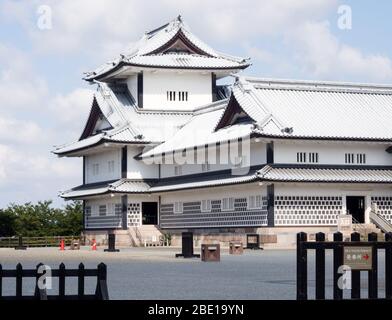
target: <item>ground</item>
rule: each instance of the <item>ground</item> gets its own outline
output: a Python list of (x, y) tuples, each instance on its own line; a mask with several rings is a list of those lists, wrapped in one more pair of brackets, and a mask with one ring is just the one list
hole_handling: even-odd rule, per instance
[[(89, 247), (84, 247), (79, 251), (61, 251), (57, 248), (30, 248), (25, 251), (19, 251), (12, 249), (0, 249), (0, 262), (4, 269), (15, 268), (16, 263), (21, 262), (24, 268), (33, 268), (40, 262), (57, 268), (60, 262), (64, 262), (67, 268), (76, 268), (81, 261), (88, 268), (96, 267), (99, 262), (107, 263), (108, 270), (108, 286), (110, 299), (193, 299), (197, 300), (210, 299), (222, 300), (229, 299), (296, 299), (296, 250), (265, 250), (253, 251), (245, 250), (244, 254), (239, 256), (229, 255), (227, 250), (223, 249), (220, 262), (202, 262), (198, 259), (190, 259), (174, 258), (175, 253), (179, 252), (180, 248), (123, 248), (117, 253), (106, 253), (100, 248), (96, 251), (91, 251)], [(327, 298), (332, 295), (332, 269), (331, 255), (327, 254), (327, 268), (326, 272)], [(380, 296), (384, 295), (384, 267), (384, 255), (379, 255), (379, 282)], [(314, 292), (314, 256), (309, 254), (309, 292), (311, 296)], [(3, 295), (14, 294), (15, 290), (15, 280), (3, 279)], [(67, 293), (77, 292), (77, 279), (67, 280), (66, 287)], [(23, 289), (25, 294), (33, 292), (33, 280), (25, 282)], [(85, 282), (89, 292), (93, 292), (96, 280), (92, 278)], [(363, 293), (366, 297), (366, 273), (362, 277)], [(53, 292), (57, 291), (56, 278), (53, 282)]]

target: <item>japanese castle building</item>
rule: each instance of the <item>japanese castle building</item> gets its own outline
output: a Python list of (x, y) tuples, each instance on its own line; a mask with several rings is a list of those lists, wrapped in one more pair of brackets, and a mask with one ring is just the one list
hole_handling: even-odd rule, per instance
[[(392, 222), (392, 86), (308, 81), (281, 80), (245, 77), (241, 72), (250, 66), (250, 60), (218, 52), (196, 37), (179, 17), (174, 20), (145, 34), (129, 52), (87, 74), (85, 80), (97, 86), (88, 120), (78, 141), (55, 149), (56, 155), (83, 158), (83, 184), (60, 194), (65, 199), (78, 199), (84, 201), (84, 226), (86, 234), (98, 239), (112, 229), (124, 241), (136, 246), (147, 236), (169, 233), (175, 236), (189, 230), (203, 238), (225, 240), (250, 233), (277, 234), (278, 240), (295, 231), (336, 231), (339, 215), (351, 214), (358, 223), (371, 224), (373, 207), (380, 218)], [(223, 78), (232, 85), (218, 85), (217, 81)]]

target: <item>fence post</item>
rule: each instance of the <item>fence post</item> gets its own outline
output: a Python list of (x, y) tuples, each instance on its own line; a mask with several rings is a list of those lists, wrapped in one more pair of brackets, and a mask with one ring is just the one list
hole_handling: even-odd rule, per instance
[(297, 300), (307, 300), (308, 297), (307, 292), (307, 250), (304, 245), (307, 240), (307, 234), (303, 232), (297, 233)]
[[(340, 276), (339, 272), (338, 274), (339, 267), (343, 265), (343, 248), (341, 244), (336, 243), (333, 250), (333, 282), (334, 280), (333, 287), (333, 294), (334, 300), (341, 300), (343, 297), (343, 292), (341, 288), (340, 289), (338, 283)], [(336, 232), (333, 237), (333, 241), (336, 242), (342, 242), (343, 240), (343, 234), (340, 232)]]
[(109, 300), (109, 298), (107, 286), (107, 268), (105, 264), (101, 262), (98, 266), (97, 281), (97, 285), (95, 294), (97, 299), (102, 300)]
[(20, 298), (21, 296), (22, 298), (22, 286), (23, 272), (23, 268), (21, 264), (22, 263), (18, 263), (16, 267), (16, 297)]
[(325, 250), (322, 244), (325, 240), (325, 234), (321, 232), (320, 232), (316, 234), (316, 241), (320, 243), (321, 244), (317, 246), (316, 251), (316, 273), (315, 277), (316, 283), (316, 298), (317, 300), (321, 300), (325, 299)]
[(85, 271), (84, 264), (82, 263), (80, 263), (78, 269), (78, 298), (81, 299), (83, 298), (84, 294), (84, 281)]
[(60, 299), (64, 298), (65, 294), (65, 278), (66, 270), (64, 262), (59, 265), (59, 295)]
[[(368, 271), (368, 295), (369, 299), (377, 299), (378, 295), (378, 251), (377, 247), (374, 243), (372, 246), (372, 270)], [(368, 235), (368, 241), (375, 242), (377, 242), (378, 238), (376, 233), (373, 232)]]
[(385, 250), (385, 287), (386, 299), (392, 299), (392, 232), (390, 232), (385, 234), (386, 247)]
[(3, 279), (2, 275), (3, 273), (2, 270), (2, 266), (0, 263), (0, 300), (2, 296), (2, 277)]
[[(352, 277), (352, 281), (351, 298), (354, 299), (360, 299), (361, 295), (360, 284), (361, 279), (360, 272), (359, 270), (353, 270), (351, 271)], [(356, 232), (355, 232), (351, 234), (351, 241), (354, 242), (360, 242), (360, 234)]]

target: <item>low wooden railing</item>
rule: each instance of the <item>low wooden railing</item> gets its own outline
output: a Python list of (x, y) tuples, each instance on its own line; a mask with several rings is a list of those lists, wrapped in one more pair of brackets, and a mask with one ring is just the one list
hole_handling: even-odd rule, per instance
[[(24, 269), (20, 263), (16, 267), (16, 269), (3, 269), (0, 264), (0, 300), (108, 300), (109, 298), (107, 283), (107, 268), (104, 263), (100, 263), (96, 269), (85, 269), (84, 265), (80, 262), (78, 269), (67, 269), (63, 263), (60, 264), (59, 269), (50, 269), (49, 275), (46, 270), (43, 274), (40, 269), (43, 264), (41, 263), (37, 265), (36, 269)], [(39, 287), (39, 279), (44, 275), (53, 278), (58, 278), (58, 294), (48, 294), (47, 289)], [(2, 283), (4, 278), (15, 278), (16, 288), (15, 295), (9, 296), (3, 296)], [(78, 277), (78, 289), (76, 294), (67, 295), (65, 291), (65, 285), (66, 279), (72, 277)], [(23, 278), (35, 278), (35, 287), (34, 294), (30, 295), (23, 295)], [(96, 277), (96, 289), (94, 294), (85, 294), (85, 277)]]
[[(64, 240), (64, 245), (69, 246), (74, 241), (78, 241), (83, 244), (83, 238), (75, 236), (48, 236), (44, 237), (22, 237), (22, 241), (24, 246), (31, 247), (48, 247), (59, 246), (61, 240)], [(0, 248), (11, 248), (19, 246), (19, 237), (0, 237)]]

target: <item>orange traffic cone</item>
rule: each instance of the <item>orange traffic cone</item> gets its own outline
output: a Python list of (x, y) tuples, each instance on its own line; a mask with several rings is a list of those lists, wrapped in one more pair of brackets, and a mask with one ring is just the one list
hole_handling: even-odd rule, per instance
[(97, 246), (96, 241), (94, 238), (92, 241), (92, 245), (91, 249), (94, 251), (98, 250), (97, 249)]
[(65, 244), (63, 238), (60, 242), (60, 251), (64, 251), (65, 247)]

